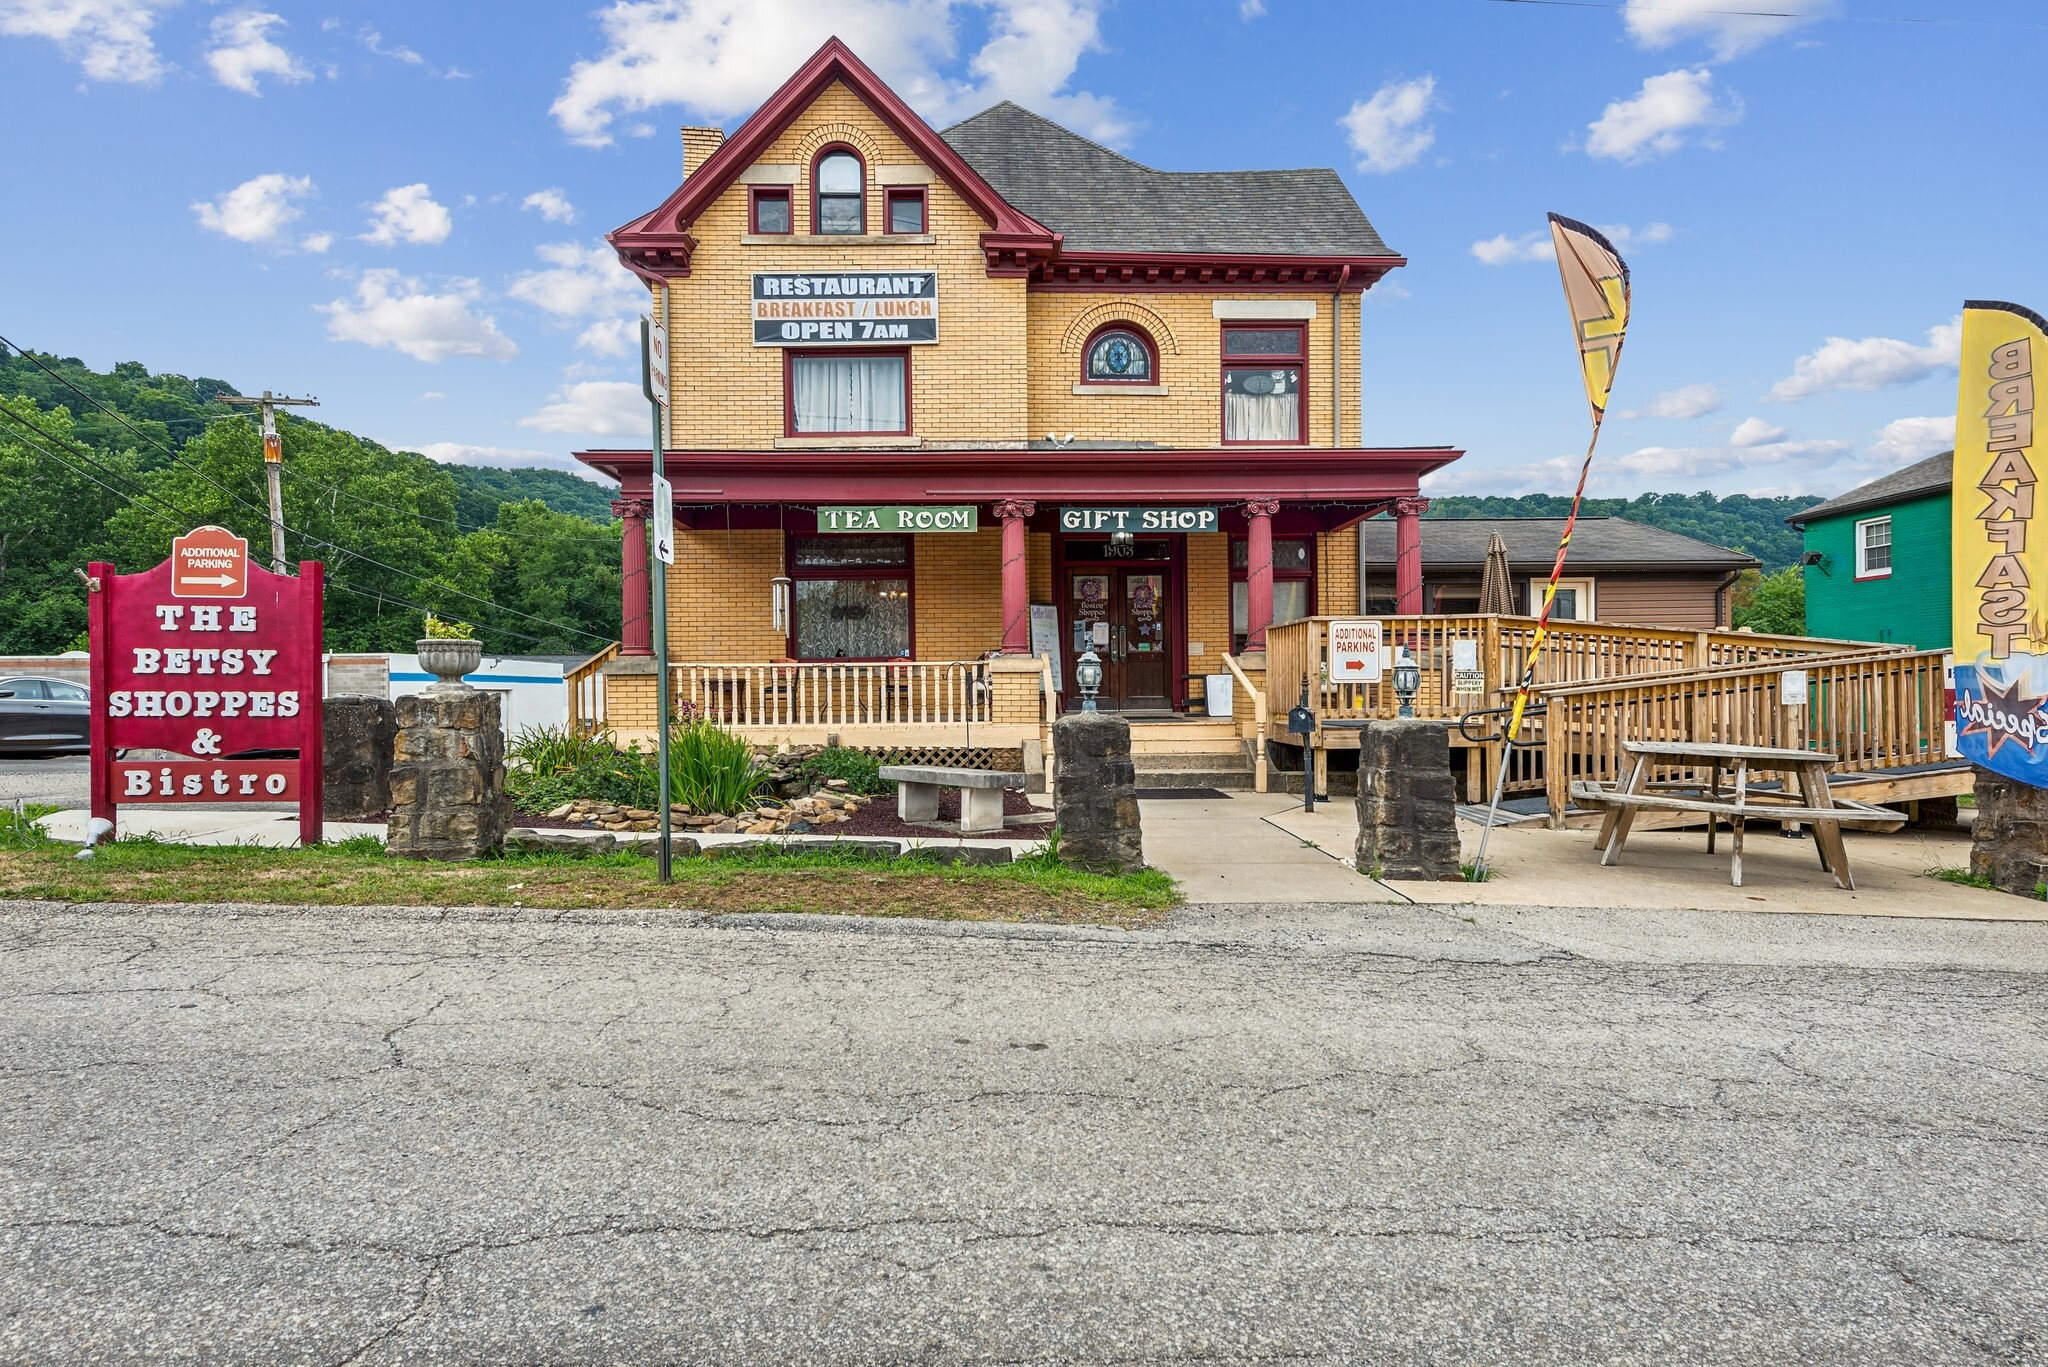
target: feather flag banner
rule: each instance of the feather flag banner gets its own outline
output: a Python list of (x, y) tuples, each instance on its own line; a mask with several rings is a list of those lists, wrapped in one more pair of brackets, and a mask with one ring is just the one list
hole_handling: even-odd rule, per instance
[(2034, 411), (2036, 366), (2048, 363), (2048, 320), (2020, 304), (1971, 300), (1962, 314), (1959, 405), (1953, 462), (1952, 539), (1953, 545), (1954, 751), (2003, 777), (2048, 788), (2048, 563), (2048, 538), (2029, 535), (2036, 516), (2037, 471), (2047, 454), (2038, 442)]
[[(1519, 682), (1505, 731), (1505, 744), (1511, 748), (1519, 738), (1558, 590), (1630, 318), (1631, 296), (1629, 270), (1608, 238), (1590, 225), (1552, 213), (1549, 224), (1579, 354), (1581, 372), (1592, 420), (1591, 433), (1552, 569), (1543, 596), (1523, 675)], [(1502, 757), (1491, 808), (1498, 809), (1508, 766)], [(1476, 862), (1478, 873), (1484, 873), (1486, 840), (1494, 817), (1490, 810)]]

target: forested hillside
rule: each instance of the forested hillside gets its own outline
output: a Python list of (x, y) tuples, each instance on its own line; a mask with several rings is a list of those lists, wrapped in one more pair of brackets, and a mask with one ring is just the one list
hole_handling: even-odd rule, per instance
[[(1589, 497), (1582, 507), (1583, 516), (1617, 516), (1728, 548), (1745, 551), (1761, 560), (1766, 574), (1792, 564), (1803, 551), (1801, 534), (1783, 519), (1822, 500), (1814, 496), (1759, 498), (1741, 494), (1721, 496), (1703, 492), (1694, 494), (1646, 493), (1630, 499)], [(1431, 498), (1429, 518), (1564, 517), (1570, 510), (1568, 495), (1531, 494), (1514, 497), (1452, 496)]]
[[(313, 421), (282, 415), (287, 560), (322, 559), (328, 572), (327, 646), (334, 650), (407, 649), (420, 635), (424, 611), (475, 623), (489, 648), (509, 652), (588, 653), (618, 638), (620, 604), (620, 531), (601, 487), (559, 472), (448, 466)], [(260, 441), (253, 415), (211, 402), (236, 387), (215, 379), (152, 373), (131, 362), (102, 375), (71, 359), (0, 354), (0, 653), (48, 653), (78, 646), (85, 628), (85, 597), (75, 571), (96, 558), (132, 571), (158, 563), (174, 534), (205, 522), (229, 527), (266, 558), (270, 541)]]

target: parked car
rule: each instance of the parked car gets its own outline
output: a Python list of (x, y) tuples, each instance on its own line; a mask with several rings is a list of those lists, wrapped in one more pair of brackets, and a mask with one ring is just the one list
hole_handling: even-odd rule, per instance
[(83, 686), (63, 680), (45, 677), (21, 676), (0, 678), (0, 752), (88, 751), (89, 747), (89, 693)]

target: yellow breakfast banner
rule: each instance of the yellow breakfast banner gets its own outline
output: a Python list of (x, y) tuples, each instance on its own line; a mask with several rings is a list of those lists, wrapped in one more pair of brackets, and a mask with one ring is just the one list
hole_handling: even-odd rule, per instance
[(2048, 322), (2032, 310), (2010, 303), (1974, 301), (1965, 305), (1962, 324), (1959, 401), (1952, 487), (1954, 715), (1957, 748), (1963, 756), (2006, 777), (2048, 788), (2048, 521), (2040, 537), (2032, 536), (2041, 456), (2035, 429), (2035, 368), (2048, 358)]

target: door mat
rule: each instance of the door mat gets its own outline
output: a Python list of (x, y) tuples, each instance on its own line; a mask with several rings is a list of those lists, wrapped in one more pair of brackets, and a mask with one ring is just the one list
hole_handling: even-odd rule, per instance
[(1230, 795), (1223, 790), (1206, 787), (1191, 788), (1137, 788), (1134, 795), (1141, 800), (1216, 799), (1228, 799)]

